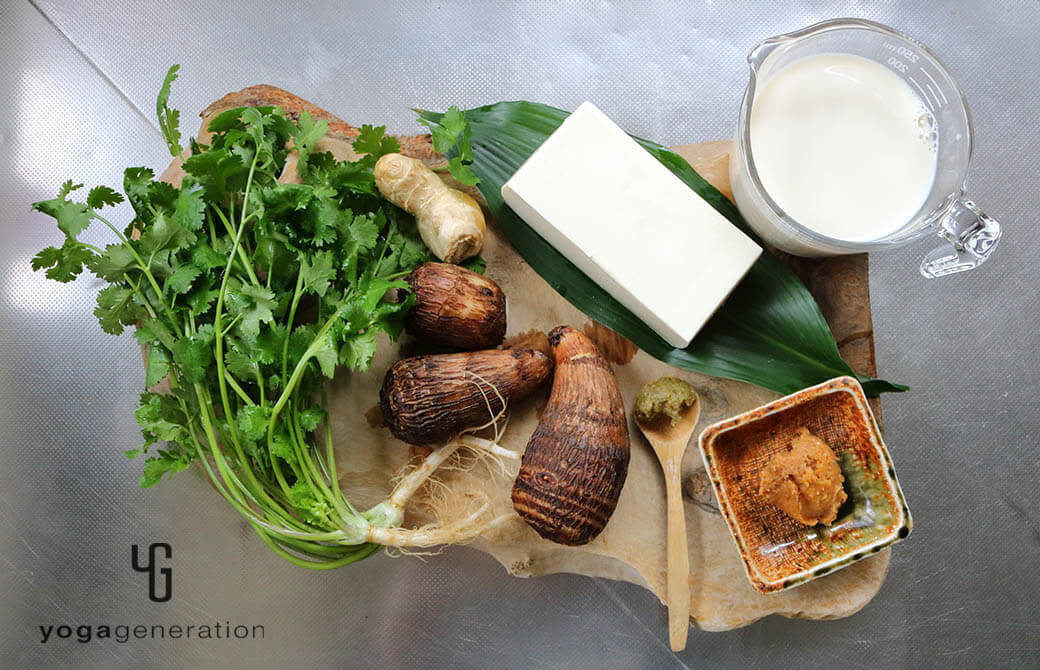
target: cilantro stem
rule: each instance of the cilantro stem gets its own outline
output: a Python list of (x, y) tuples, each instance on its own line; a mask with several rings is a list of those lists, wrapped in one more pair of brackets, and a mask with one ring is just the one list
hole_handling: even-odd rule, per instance
[(152, 318), (158, 320), (158, 316), (151, 304), (140, 290), (137, 283), (133, 279), (125, 275), (125, 279), (139, 299)]
[[(243, 208), (243, 222), (235, 233), (233, 246), (228, 258), (224, 271), (215, 309), (214, 324), (216, 336), (215, 341), (216, 354), (215, 358), (218, 374), (218, 385), (225, 414), (228, 418), (229, 431), (233, 442), (240, 450), (240, 443), (227, 393), (227, 383), (224, 362), (224, 330), (222, 326), (224, 299), (226, 295), (236, 252), (240, 247), (241, 240), (245, 229)], [(250, 188), (256, 165), (258, 154), (255, 152), (247, 181), (246, 190), (247, 195)], [(217, 213), (222, 215), (218, 208)]]
[[(239, 259), (250, 279), (251, 283), (260, 287), (260, 282), (244, 249), (236, 242), (236, 249), (233, 253), (237, 253)], [(221, 220), (229, 235), (238, 238), (238, 233), (221, 209), (212, 204), (211, 207)], [(244, 227), (245, 221), (249, 219), (243, 219), (240, 228)], [(252, 169), (249, 176), (252, 180)]]
[(306, 369), (309, 362), (316, 354), (319, 347), (327, 334), (349, 302), (345, 299), (340, 307), (332, 314), (319, 331), (301, 357), (293, 371), (272, 411), (272, 416), (269, 423), (269, 435), (272, 433), (278, 416), (294, 391)]
[(242, 315), (240, 314), (235, 317), (221, 333), (221, 338), (227, 335), (238, 321), (241, 319)]
[[(255, 495), (248, 487), (244, 488), (246, 495), (270, 516), (274, 516), (284, 523), (303, 529), (304, 527), (293, 517), (285, 513), (282, 507), (267, 494), (265, 487), (257, 483), (254, 477), (253, 483), (257, 488)], [(194, 421), (183, 399), (178, 398), (185, 416), (189, 417), (189, 430), (202, 461), (214, 484), (222, 494), (234, 505), (235, 503), (223, 489), (223, 479), (218, 480), (210, 467), (206, 452), (194, 432)], [(239, 457), (244, 469), (251, 474), (248, 460), (240, 452)], [(219, 445), (213, 440), (209, 445), (214, 454), (219, 449)], [(212, 406), (208, 391), (204, 391), (207, 408)], [(235, 476), (233, 480), (235, 484), (241, 487), (241, 481)], [(203, 413), (200, 408), (199, 415)], [(216, 454), (213, 458), (216, 462)]]
[(255, 370), (256, 383), (259, 390), (260, 396), (260, 405), (266, 405), (265, 396), (265, 387), (262, 376), (258, 366)]
[(251, 406), (255, 406), (256, 404), (253, 400), (241, 387), (235, 380), (229, 371), (228, 372), (225, 367), (224, 373), (224, 377), (227, 383), (244, 402)]
[[(256, 479), (240, 446), (236, 445), (237, 456), (253, 486), (257, 488), (255, 492), (242, 483), (228, 464), (214, 432), (212, 412), (213, 403), (207, 390), (199, 384), (194, 385), (199, 404), (200, 414), (210, 445), (210, 449), (224, 482), (228, 485), (228, 490), (236, 493), (235, 497), (242, 505), (235, 505), (246, 517), (255, 518), (242, 499), (242, 491), (259, 506), (270, 513), (281, 508), (271, 497)], [(296, 525), (293, 519), (276, 513), (282, 520)], [(266, 498), (267, 505), (260, 502), (259, 497)], [(207, 466), (208, 462), (203, 459)], [(232, 488), (231, 483), (236, 485)]]
[(288, 353), (289, 339), (288, 335), (291, 331), (293, 326), (295, 315), (299, 301), (302, 296), (303, 281), (302, 264), (297, 274), (297, 280), (287, 319), (286, 328), (287, 335), (283, 343), (281, 375), (284, 381), (288, 373)]
[(358, 512), (345, 497), (339, 484), (330, 419), (328, 417), (328, 402), (326, 384), (321, 385), (321, 402), (326, 411), (326, 419), (323, 421), (327, 456), (323, 465), (327, 469), (326, 474), (330, 482), (334, 499), (352, 515), (357, 516)]
[[(232, 475), (229, 471), (229, 467), (215, 434), (214, 428), (210, 416), (212, 409), (212, 403), (206, 403), (205, 399), (208, 395), (199, 383), (194, 383), (194, 389), (199, 402), (200, 414), (203, 426), (212, 450), (215, 462), (223, 478), (226, 483), (231, 481)], [(228, 486), (229, 492), (234, 494), (235, 499), (244, 505), (240, 488)], [(233, 425), (233, 420), (229, 420), (228, 425)]]
[[(319, 471), (309, 453), (311, 449), (305, 445), (304, 437), (305, 433), (300, 425), (298, 407), (293, 407), (291, 419), (293, 430), (301, 447), (300, 460), (304, 462), (310, 472), (310, 478), (313, 486), (319, 489), (326, 499), (332, 503), (334, 510), (338, 516), (347, 518), (356, 517), (356, 513), (352, 514), (340, 506), (330, 487), (326, 483), (324, 475)], [(331, 482), (333, 487), (338, 488), (338, 482)], [(336, 525), (343, 526), (342, 522)]]

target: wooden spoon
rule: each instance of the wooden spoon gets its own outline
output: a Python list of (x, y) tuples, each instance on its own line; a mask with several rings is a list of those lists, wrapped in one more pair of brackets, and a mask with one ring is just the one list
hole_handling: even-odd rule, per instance
[(669, 634), (671, 649), (678, 652), (686, 647), (690, 612), (690, 575), (686, 527), (681, 495), (681, 463), (688, 443), (696, 425), (700, 414), (700, 401), (694, 392), (694, 402), (682, 409), (674, 426), (669, 416), (662, 416), (647, 420), (636, 413), (636, 423), (654, 450), (664, 472), (667, 497), (667, 552), (668, 560), (667, 593), (669, 608)]

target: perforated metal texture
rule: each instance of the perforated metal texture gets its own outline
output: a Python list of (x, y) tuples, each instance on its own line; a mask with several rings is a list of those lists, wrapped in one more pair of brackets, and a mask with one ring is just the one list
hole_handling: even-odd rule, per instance
[[(0, 473), (0, 667), (168, 668), (303, 667), (593, 667), (597, 668), (815, 666), (862, 663), (886, 667), (1018, 666), (1036, 662), (1035, 615), (1040, 589), (1040, 462), (1038, 458), (1040, 353), (1035, 230), (1040, 162), (1037, 92), (1040, 88), (1040, 6), (1032, 2), (743, 2), (631, 3), (607, 2), (296, 3), (70, 2), (9, 0), (0, 4), (0, 203), (0, 447), (6, 455)], [(59, 240), (51, 222), (27, 209), (66, 179), (118, 185), (126, 165), (165, 166), (168, 158), (154, 122), (154, 94), (169, 63), (183, 64), (172, 98), (191, 134), (195, 112), (222, 94), (260, 81), (282, 86), (354, 122), (384, 123), (399, 133), (417, 131), (409, 106), (437, 109), (521, 98), (572, 108), (589, 98), (629, 131), (670, 145), (730, 136), (746, 77), (743, 55), (758, 40), (833, 16), (870, 18), (903, 30), (932, 47), (958, 77), (971, 104), (977, 132), (970, 193), (1008, 232), (994, 259), (977, 272), (929, 283), (915, 269), (927, 246), (899, 250), (871, 260), (878, 368), (885, 377), (910, 384), (913, 392), (884, 400), (886, 436), (916, 523), (911, 539), (895, 548), (888, 581), (873, 602), (851, 619), (818, 623), (771, 618), (730, 634), (691, 633), (688, 650), (675, 658), (667, 649), (665, 614), (652, 596), (635, 586), (568, 576), (515, 580), (484, 554), (458, 547), (424, 560), (377, 557), (341, 571), (320, 574), (294, 569), (275, 557), (200, 479), (187, 473), (146, 492), (135, 488), (141, 465), (120, 455), (138, 442), (132, 411), (144, 379), (133, 338), (105, 336), (90, 313), (97, 283), (88, 277), (62, 288), (27, 268), (32, 253)], [(198, 623), (204, 619), (266, 625), (265, 640), (40, 641), (39, 624)], [(146, 577), (129, 569), (129, 544), (158, 541), (173, 545), (174, 598), (163, 605), (145, 599)]]

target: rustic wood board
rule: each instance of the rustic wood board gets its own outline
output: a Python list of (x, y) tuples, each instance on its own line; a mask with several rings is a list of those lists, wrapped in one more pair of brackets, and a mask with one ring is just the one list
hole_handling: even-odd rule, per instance
[[(666, 571), (665, 496), (663, 477), (650, 448), (630, 421), (632, 452), (629, 475), (614, 516), (601, 536), (583, 547), (563, 547), (542, 539), (512, 512), (509, 491), (518, 466), (473, 459), (440, 476), (440, 485), (428, 487), (409, 514), (408, 524), (451, 524), (484, 504), (489, 518), (508, 517), (473, 541), (471, 546), (494, 556), (513, 575), (526, 577), (565, 572), (627, 581), (644, 586), (664, 600)], [(706, 630), (726, 630), (743, 626), (769, 614), (815, 619), (837, 618), (855, 613), (871, 599), (883, 583), (889, 561), (888, 550), (845, 569), (789, 591), (766, 595), (755, 592), (747, 579), (733, 541), (719, 512), (697, 449), (691, 447), (683, 463), (683, 492), (690, 543), (691, 623)], [(509, 337), (539, 342), (539, 336), (558, 324), (569, 324), (590, 333), (615, 361), (620, 385), (629, 407), (637, 390), (646, 382), (668, 373), (686, 379), (701, 392), (703, 411), (696, 434), (708, 424), (777, 398), (775, 393), (743, 383), (677, 370), (652, 358), (584, 316), (549, 287), (511, 248), (492, 223), (484, 251), (489, 275), (500, 284), (508, 297)], [(389, 493), (392, 477), (414, 457), (414, 449), (394, 439), (379, 423), (376, 406), (381, 378), (392, 362), (417, 345), (406, 337), (401, 343), (382, 342), (369, 373), (338, 376), (330, 395), (330, 412), (342, 488), (358, 506), (376, 503)], [(815, 295), (846, 359), (858, 370), (873, 374), (874, 362), (866, 256), (853, 256), (815, 261), (788, 259)], [(203, 130), (211, 117), (230, 106), (279, 104), (292, 117), (306, 108), (313, 116), (330, 120), (330, 132), (317, 147), (344, 159), (353, 156), (350, 144), (356, 129), (308, 102), (274, 87), (256, 86), (224, 97), (203, 112)], [(679, 146), (675, 148), (710, 182), (728, 195), (728, 141)], [(500, 444), (521, 453), (547, 398), (548, 389), (511, 409), (508, 429)], [(431, 162), (439, 160), (425, 135), (402, 138), (402, 151)], [(176, 184), (182, 175), (176, 159), (162, 177)]]

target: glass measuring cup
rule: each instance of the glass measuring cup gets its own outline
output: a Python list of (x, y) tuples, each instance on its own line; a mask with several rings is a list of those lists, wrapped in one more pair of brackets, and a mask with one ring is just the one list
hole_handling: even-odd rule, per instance
[[(802, 256), (825, 256), (873, 251), (902, 245), (933, 233), (947, 242), (926, 255), (920, 266), (921, 275), (931, 278), (973, 269), (989, 258), (1001, 236), (1001, 226), (965, 197), (964, 186), (972, 150), (972, 123), (969, 109), (955, 80), (945, 67), (927, 48), (885, 25), (858, 19), (836, 19), (762, 41), (749, 52), (750, 80), (742, 102), (730, 166), (731, 181), (735, 202), (748, 223), (766, 242), (785, 251)], [(820, 234), (791, 218), (772, 199), (760, 181), (751, 147), (751, 113), (757, 91), (774, 75), (798, 59), (825, 53), (851, 54), (873, 60), (895, 73), (912, 87), (933, 116), (937, 143), (937, 167), (932, 187), (920, 209), (904, 225), (882, 237), (865, 242), (844, 240)]]

